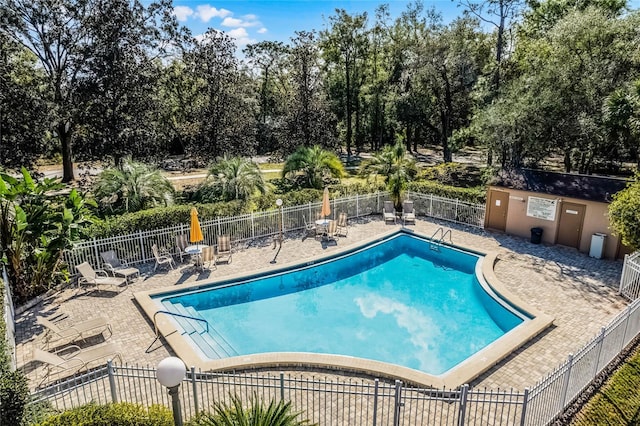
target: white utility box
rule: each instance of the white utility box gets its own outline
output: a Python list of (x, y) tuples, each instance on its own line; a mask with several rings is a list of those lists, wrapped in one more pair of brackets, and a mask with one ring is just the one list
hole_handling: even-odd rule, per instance
[(600, 259), (604, 256), (604, 251), (605, 243), (607, 235), (602, 233), (596, 233), (592, 235), (589, 256), (591, 257)]

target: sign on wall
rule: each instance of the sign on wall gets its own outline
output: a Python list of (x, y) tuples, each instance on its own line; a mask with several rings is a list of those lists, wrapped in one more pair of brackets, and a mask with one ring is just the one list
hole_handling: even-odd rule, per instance
[(528, 199), (527, 210), (526, 215), (528, 216), (545, 220), (554, 221), (555, 219), (557, 203), (557, 199), (550, 199), (530, 196)]

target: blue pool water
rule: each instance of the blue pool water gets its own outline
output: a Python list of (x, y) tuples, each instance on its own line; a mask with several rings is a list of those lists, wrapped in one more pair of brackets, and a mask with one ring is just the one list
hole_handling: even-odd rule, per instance
[(508, 309), (488, 294), (476, 278), (475, 271), (479, 256), (448, 247), (440, 247), (438, 251), (432, 249), (428, 240), (404, 234), (398, 234), (374, 245), (335, 259), (266, 277), (257, 277), (238, 283), (226, 283), (180, 295), (158, 295), (165, 309), (207, 319), (211, 329), (209, 335), (202, 338), (202, 327), (185, 325), (185, 334), (189, 334), (205, 355), (211, 358), (271, 352), (307, 352), (346, 355), (401, 365), (435, 375), (443, 373), (502, 336), (525, 319), (523, 315)]

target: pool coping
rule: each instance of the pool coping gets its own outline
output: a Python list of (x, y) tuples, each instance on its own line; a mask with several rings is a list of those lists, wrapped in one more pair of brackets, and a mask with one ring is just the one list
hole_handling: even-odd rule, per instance
[[(158, 316), (156, 323), (159, 332), (177, 355), (187, 366), (202, 370), (223, 372), (269, 368), (276, 369), (318, 369), (330, 372), (343, 372), (393, 380), (397, 380), (416, 385), (452, 389), (469, 382), (482, 374), (549, 327), (554, 322), (552, 317), (539, 311), (510, 292), (496, 276), (494, 266), (498, 259), (496, 252), (488, 252), (464, 245), (443, 243), (444, 245), (482, 255), (481, 271), (485, 281), (497, 295), (507, 300), (509, 304), (532, 318), (510, 331), (500, 338), (441, 375), (432, 375), (402, 366), (361, 358), (338, 355), (292, 352), (269, 353), (246, 355), (214, 360), (203, 359), (198, 351), (187, 344), (169, 316), (163, 315)], [(291, 269), (297, 266), (314, 264), (361, 248), (399, 234), (415, 235), (429, 240), (429, 237), (410, 229), (401, 228), (375, 236), (331, 254), (315, 256), (302, 263), (292, 262), (274, 267), (265, 266), (254, 271), (235, 274), (182, 287), (171, 287), (134, 293), (134, 298), (151, 323), (155, 312), (161, 309), (152, 298), (159, 295), (179, 291), (195, 290), (215, 284), (241, 279), (249, 276), (267, 274)]]

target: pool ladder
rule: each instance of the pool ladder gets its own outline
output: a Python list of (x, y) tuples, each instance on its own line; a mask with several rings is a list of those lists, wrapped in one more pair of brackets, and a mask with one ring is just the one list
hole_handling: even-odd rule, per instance
[[(434, 233), (431, 237), (430, 249), (436, 251), (440, 251), (440, 246), (442, 246), (447, 236), (449, 237), (449, 243), (453, 245), (452, 238), (452, 233), (450, 229), (445, 231), (443, 227), (439, 227)], [(436, 237), (440, 234), (440, 238), (436, 241)]]
[(186, 315), (174, 312), (163, 310), (159, 310), (154, 313), (153, 317), (153, 321), (155, 334), (155, 338), (153, 342), (149, 346), (144, 353), (148, 353), (150, 349), (160, 337), (158, 328), (156, 318), (158, 314), (164, 314), (188, 319), (203, 322), (206, 324), (206, 332), (209, 333), (209, 325), (208, 321), (204, 319)]

